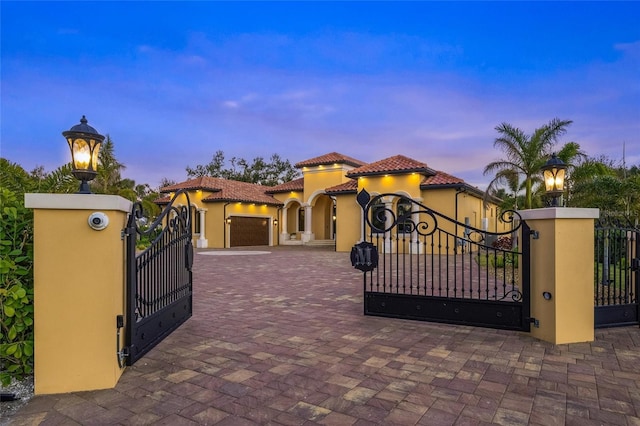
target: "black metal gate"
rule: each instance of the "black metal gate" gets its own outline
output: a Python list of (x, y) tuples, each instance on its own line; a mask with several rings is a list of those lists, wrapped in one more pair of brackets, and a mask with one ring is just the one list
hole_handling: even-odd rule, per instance
[[(125, 232), (127, 240), (127, 260), (126, 265), (127, 301), (125, 349), (119, 353), (121, 359), (126, 358), (127, 365), (132, 365), (145, 354), (188, 319), (192, 314), (192, 274), (193, 254), (190, 201), (187, 193), (179, 190), (154, 222), (148, 226), (138, 223), (143, 216), (141, 203), (134, 203)], [(136, 244), (142, 240), (146, 240), (151, 244), (142, 251), (137, 251)]]
[(364, 241), (354, 246), (351, 255), (352, 265), (364, 272), (364, 314), (370, 315), (525, 331), (530, 331), (530, 287), (529, 228), (514, 210), (502, 214), (503, 221), (511, 224), (511, 230), (500, 233), (492, 233), (475, 228), (447, 217), (406, 196), (390, 193), (372, 197), (363, 189), (356, 197), (363, 210), (363, 225)]
[(629, 221), (623, 218), (604, 218), (596, 222), (595, 233), (595, 264), (594, 268), (595, 283), (595, 327), (599, 328), (640, 324), (640, 305), (638, 296), (640, 289), (640, 229)]

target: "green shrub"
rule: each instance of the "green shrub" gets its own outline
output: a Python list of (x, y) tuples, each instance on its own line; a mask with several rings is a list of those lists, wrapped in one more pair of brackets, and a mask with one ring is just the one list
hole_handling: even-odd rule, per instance
[(4, 385), (8, 385), (13, 377), (18, 380), (33, 372), (33, 228), (32, 212), (25, 208), (21, 199), (8, 189), (0, 188), (0, 382)]
[(508, 252), (496, 251), (498, 252), (482, 253), (478, 253), (476, 257), (477, 263), (481, 266), (488, 266), (494, 268), (503, 268), (506, 266), (512, 266), (517, 269), (519, 261), (519, 253), (516, 251), (512, 252)]

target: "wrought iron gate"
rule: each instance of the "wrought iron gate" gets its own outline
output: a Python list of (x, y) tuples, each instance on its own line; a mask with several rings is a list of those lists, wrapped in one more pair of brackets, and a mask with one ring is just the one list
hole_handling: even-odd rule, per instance
[(594, 271), (595, 281), (595, 327), (600, 328), (640, 324), (640, 304), (638, 296), (640, 289), (640, 229), (625, 219), (604, 218), (596, 222), (595, 233), (595, 267)]
[[(363, 241), (352, 248), (351, 259), (354, 267), (364, 272), (364, 314), (371, 315), (526, 331), (530, 330), (530, 289), (529, 228), (514, 210), (502, 214), (503, 221), (511, 224), (510, 231), (493, 233), (475, 228), (447, 217), (408, 197), (392, 193), (382, 194), (372, 197), (363, 189), (356, 197), (363, 211)], [(517, 247), (513, 242), (519, 234), (523, 235)]]
[[(132, 365), (145, 354), (188, 319), (192, 313), (192, 275), (193, 253), (190, 200), (186, 191), (178, 191), (153, 224), (146, 226), (138, 223), (143, 216), (141, 203), (135, 203), (131, 212), (125, 232), (127, 240), (127, 260), (126, 265), (127, 301), (125, 349), (120, 353), (121, 359), (126, 358), (127, 365)], [(150, 246), (137, 253), (136, 245), (141, 238), (149, 240)]]

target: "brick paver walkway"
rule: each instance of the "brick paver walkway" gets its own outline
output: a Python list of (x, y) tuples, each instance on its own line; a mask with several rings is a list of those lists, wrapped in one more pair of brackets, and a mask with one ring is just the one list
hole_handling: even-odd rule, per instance
[(640, 425), (640, 328), (632, 327), (596, 331), (596, 342), (556, 346), (533, 339), (524, 333), (362, 316), (362, 276), (350, 266), (347, 254), (322, 249), (294, 248), (269, 248), (269, 255), (196, 255), (194, 275), (194, 317), (124, 373), (116, 389), (35, 397), (8, 421), (14, 425), (58, 424), (189, 425), (201, 424), (232, 425), (272, 424), (277, 425), (478, 425), (482, 424), (599, 425), (603, 424)]

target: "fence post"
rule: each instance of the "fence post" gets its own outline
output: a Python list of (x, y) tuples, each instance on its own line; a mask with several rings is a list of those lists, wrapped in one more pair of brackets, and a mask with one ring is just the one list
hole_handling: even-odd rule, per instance
[[(122, 372), (118, 364), (116, 316), (124, 314), (124, 242), (121, 236), (132, 202), (121, 197), (109, 195), (79, 194), (25, 194), (25, 207), (34, 209), (34, 365), (35, 394), (48, 394), (111, 388), (115, 386)], [(89, 223), (90, 216), (94, 220), (92, 229)]]
[(532, 321), (531, 334), (536, 338), (556, 344), (594, 341), (594, 221), (599, 215), (599, 209), (565, 208), (559, 207), (519, 211), (522, 219), (526, 221), (532, 232), (536, 231), (536, 237), (531, 242), (531, 315)]

